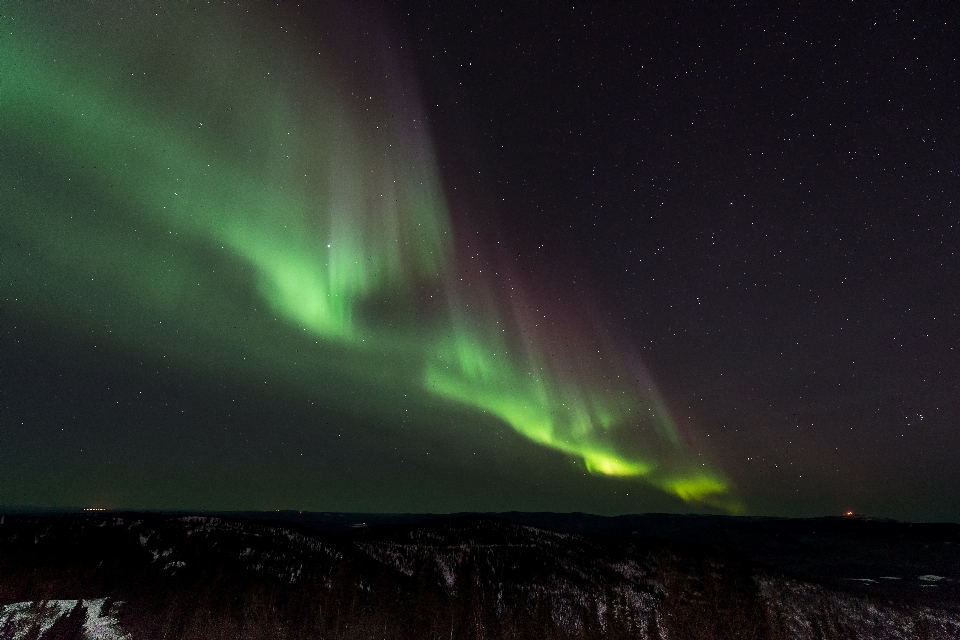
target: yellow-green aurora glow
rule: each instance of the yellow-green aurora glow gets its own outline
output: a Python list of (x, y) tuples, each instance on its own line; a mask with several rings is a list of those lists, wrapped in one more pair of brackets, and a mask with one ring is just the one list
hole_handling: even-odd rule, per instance
[(511, 267), (487, 259), (488, 269), (469, 269), (447, 202), (426, 125), (407, 67), (383, 37), (377, 51), (320, 53), (308, 34), (285, 28), (269, 10), (250, 4), (247, 12), (177, 2), (158, 14), (137, 3), (25, 4), (3, 14), (0, 54), (0, 143), (8, 149), (0, 174), (0, 267), (28, 314), (62, 324), (64, 329), (228, 372), (236, 360), (248, 367), (288, 372), (291, 386), (334, 405), (353, 383), (383, 393), (363, 410), (387, 412), (398, 390), (438, 409), (464, 407), (494, 415), (527, 439), (581, 461), (592, 474), (636, 478), (692, 503), (740, 509), (726, 478), (686, 446), (643, 368), (592, 324), (576, 318), (577, 300), (547, 312), (532, 294), (538, 283), (504, 275)]

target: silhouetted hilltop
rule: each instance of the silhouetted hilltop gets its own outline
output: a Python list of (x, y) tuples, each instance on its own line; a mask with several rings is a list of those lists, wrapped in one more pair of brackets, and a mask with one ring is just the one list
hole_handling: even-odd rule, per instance
[[(100, 513), (89, 515), (6, 515), (0, 529), (0, 638), (433, 638), (960, 638), (960, 614), (947, 598), (930, 595), (956, 589), (954, 570), (899, 576), (900, 581), (934, 586), (884, 591), (885, 584), (830, 577), (822, 580), (778, 564), (802, 564), (804, 554), (823, 553), (831, 563), (846, 550), (852, 556), (847, 565), (863, 569), (902, 545), (907, 558), (891, 558), (902, 567), (923, 562), (922, 545), (938, 546), (927, 558), (953, 559), (957, 526), (911, 527), (900, 523), (825, 519), (803, 521), (656, 515), (601, 519), (581, 514), (515, 514), (432, 517), (341, 514), (272, 514), (280, 520), (216, 516)], [(806, 561), (816, 569), (828, 561)]]

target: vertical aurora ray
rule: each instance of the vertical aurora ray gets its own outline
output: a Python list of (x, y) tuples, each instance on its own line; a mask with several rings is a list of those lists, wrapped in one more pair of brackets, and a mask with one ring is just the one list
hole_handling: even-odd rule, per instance
[[(627, 361), (599, 330), (599, 322), (584, 320), (571, 304), (552, 309), (545, 296), (531, 296), (516, 276), (493, 282), (502, 270), (486, 268), (474, 272), (489, 274), (484, 278), (474, 275), (466, 287), (453, 296), (458, 301), (451, 305), (452, 331), (436, 346), (425, 373), (425, 384), (432, 392), (495, 414), (530, 440), (581, 459), (591, 474), (639, 478), (686, 501), (705, 503), (738, 512), (743, 508), (729, 493), (728, 485), (721, 475), (696, 462), (681, 441), (677, 429), (640, 363)], [(461, 298), (471, 291), (485, 292), (469, 302)], [(468, 307), (479, 311), (469, 315), (461, 312)]]
[[(445, 216), (435, 188), (425, 180), (433, 175), (430, 165), (408, 168), (411, 159), (423, 155), (400, 136), (374, 135), (320, 89), (303, 98), (315, 112), (309, 119), (297, 119), (282, 86), (272, 81), (256, 83), (255, 76), (270, 73), (254, 64), (242, 81), (244, 103), (255, 106), (233, 116), (222, 128), (261, 130), (261, 139), (248, 142), (252, 146), (232, 156), (204, 147), (202, 108), (186, 99), (183, 106), (197, 114), (190, 124), (143, 116), (148, 109), (134, 87), (115, 95), (110, 89), (94, 88), (80, 68), (59, 69), (53, 54), (31, 56), (25, 42), (7, 41), (0, 102), (21, 143), (57, 151), (57, 156), (74, 160), (64, 170), (86, 169), (85, 159), (96, 159), (96, 173), (83, 176), (98, 188), (111, 189), (130, 201), (130, 208), (170, 226), (171, 232), (211, 238), (256, 267), (262, 296), (291, 320), (326, 338), (350, 339), (357, 332), (353, 312), (358, 300), (380, 287), (410, 278), (436, 276), (442, 259)], [(207, 52), (230, 69), (230, 45), (226, 44)], [(205, 74), (181, 76), (202, 98)], [(222, 111), (233, 112), (236, 96), (225, 95), (213, 100)], [(112, 75), (140, 68), (137, 59), (129, 60)]]
[[(683, 499), (737, 509), (726, 481), (687, 450), (645, 373), (573, 312), (534, 313), (533, 285), (518, 277), (462, 276), (438, 171), (410, 81), (385, 44), (367, 56), (378, 73), (348, 73), (277, 26), (276, 16), (251, 3), (251, 15), (206, 7), (178, 7), (161, 16), (127, 5), (99, 8), (77, 4), (54, 18), (42, 8), (4, 15), (0, 43), (0, 144), (0, 242), (2, 275), (25, 300), (23, 314), (111, 317), (128, 308), (106, 338), (136, 343), (153, 315), (174, 313), (194, 341), (213, 344), (212, 352), (240, 341), (281, 362), (292, 351), (317, 361), (311, 393), (329, 400), (330, 378), (376, 376), (421, 393), (423, 403), (455, 403), (493, 414), (529, 440), (581, 460), (593, 474), (639, 478)], [(264, 305), (304, 337), (284, 352), (277, 337), (242, 318)], [(250, 278), (256, 294), (248, 300), (234, 283)], [(105, 283), (85, 293), (70, 291), (86, 280)], [(421, 304), (434, 293), (446, 303), (434, 308)], [(339, 362), (322, 362), (333, 344)], [(56, 307), (46, 297), (53, 291), (62, 296)], [(246, 327), (237, 334), (223, 331), (227, 325)], [(179, 357), (190, 360), (190, 347), (181, 347)]]

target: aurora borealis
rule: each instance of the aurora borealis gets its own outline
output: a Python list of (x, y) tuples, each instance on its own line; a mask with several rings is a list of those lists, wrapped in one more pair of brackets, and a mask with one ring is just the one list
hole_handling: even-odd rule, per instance
[[(525, 207), (522, 188), (504, 183), (508, 163), (483, 164), (500, 145), (469, 152), (472, 127), (456, 124), (480, 103), (460, 104), (428, 63), (427, 22), (399, 6), (328, 2), (307, 10), (258, 4), (177, 3), (157, 9), (129, 3), (4, 3), (0, 12), (0, 274), (9, 363), (20, 379), (6, 390), (5, 433), (0, 440), (0, 503), (186, 508), (307, 508), (317, 510), (446, 510), (542, 508), (606, 511), (704, 508), (739, 513), (752, 508), (742, 486), (764, 484), (742, 468), (745, 434), (718, 443), (715, 421), (758, 434), (777, 419), (694, 417), (688, 399), (740, 373), (716, 368), (718, 353), (737, 361), (735, 341), (719, 340), (711, 357), (682, 349), (652, 354), (660, 367), (647, 370), (642, 316), (673, 313), (675, 300), (626, 293), (622, 275), (675, 250), (652, 222), (620, 236), (655, 252), (622, 268), (557, 252), (531, 255), (530, 238), (541, 232), (552, 248), (560, 227), (539, 202)], [(677, 293), (692, 285), (685, 277), (654, 268), (641, 277)], [(558, 208), (573, 229), (595, 204), (573, 198)], [(106, 389), (102, 398), (72, 397), (59, 363), (76, 384)], [(718, 329), (703, 325), (690, 333), (707, 337)], [(556, 197), (571, 185), (558, 179)]]
[[(85, 322), (96, 337), (142, 348), (175, 351), (178, 358), (207, 366), (242, 346), (254, 354), (250, 368), (285, 367), (287, 359), (303, 358), (307, 372), (296, 377), (304, 393), (324, 404), (338, 402), (327, 390), (334, 375), (369, 392), (374, 413), (390, 414), (396, 408), (376, 395), (382, 386), (404, 389), (430, 407), (436, 429), (443, 429), (444, 404), (455, 403), (493, 414), (526, 438), (580, 460), (592, 474), (639, 477), (686, 500), (736, 508), (726, 480), (684, 448), (669, 415), (640, 369), (624, 365), (617, 350), (598, 342), (584, 323), (578, 335), (551, 335), (551, 326), (567, 325), (569, 318), (530, 318), (537, 308), (522, 298), (514, 278), (471, 276), (455, 246), (455, 232), (412, 80), (386, 42), (368, 55), (371, 70), (360, 73), (352, 95), (339, 79), (335, 65), (224, 9), (182, 7), (151, 18), (140, 8), (116, 7), (66, 26), (67, 15), (7, 17), (14, 33), (4, 41), (2, 110), (10, 126), (5, 144), (15, 145), (26, 165), (5, 174), (5, 269), (30, 313), (51, 313), (44, 299), (52, 292), (66, 332)], [(243, 317), (251, 307), (265, 306), (283, 328), (262, 328)], [(160, 316), (186, 328), (171, 336), (143, 338)], [(24, 172), (43, 172), (48, 189), (29, 187)], [(212, 345), (217, 353), (193, 354), (196, 343)], [(137, 51), (133, 42), (151, 42)]]

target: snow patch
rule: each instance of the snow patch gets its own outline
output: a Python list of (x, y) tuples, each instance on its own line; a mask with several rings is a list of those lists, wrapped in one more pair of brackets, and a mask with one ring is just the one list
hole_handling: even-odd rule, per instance
[[(106, 598), (89, 600), (63, 600), (29, 601), (10, 604), (0, 607), (0, 632), (4, 633), (3, 637), (13, 640), (21, 640), (29, 635), (40, 636), (51, 628), (59, 619), (73, 611), (79, 602), (86, 612), (86, 617), (83, 627), (85, 640), (131, 640), (131, 636), (120, 632), (116, 618), (102, 611)], [(123, 603), (115, 602), (114, 607)], [(4, 635), (13, 632), (10, 636)]]

